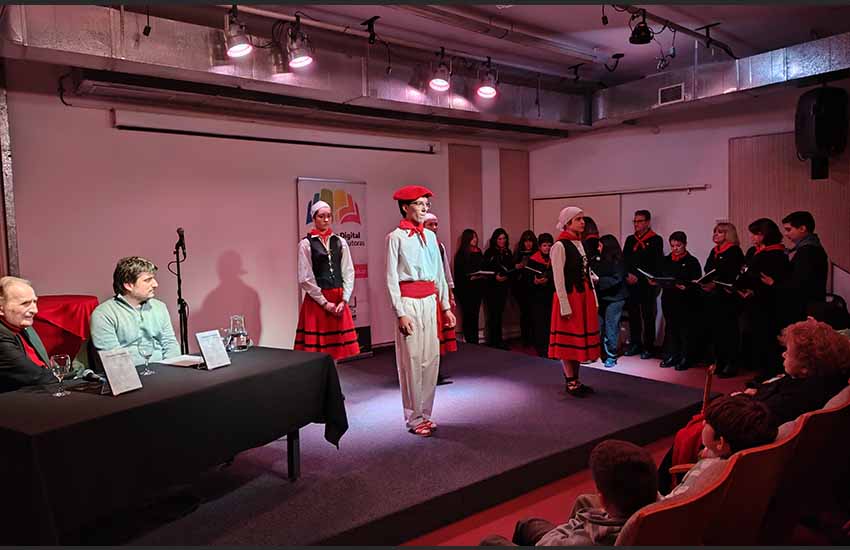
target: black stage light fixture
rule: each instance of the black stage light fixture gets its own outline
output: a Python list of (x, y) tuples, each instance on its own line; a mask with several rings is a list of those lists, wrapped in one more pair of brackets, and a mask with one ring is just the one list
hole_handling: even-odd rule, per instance
[(642, 14), (642, 20), (635, 25), (630, 36), (629, 41), (631, 44), (642, 45), (649, 44), (653, 38), (653, 34), (646, 21), (646, 16), (645, 11)]

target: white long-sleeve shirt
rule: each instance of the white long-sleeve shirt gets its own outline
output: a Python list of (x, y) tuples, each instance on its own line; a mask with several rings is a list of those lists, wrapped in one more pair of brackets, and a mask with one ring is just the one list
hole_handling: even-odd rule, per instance
[[(550, 250), (550, 255), (555, 289), (560, 305), (560, 312), (561, 316), (566, 316), (572, 313), (571, 307), (568, 300), (564, 277), (564, 267), (566, 259), (566, 253), (562, 241), (556, 241), (552, 246)], [(586, 254), (581, 241), (569, 240), (578, 250), (584, 258)], [(596, 294), (595, 291), (591, 293), (596, 301)]]
[[(310, 235), (300, 241), (298, 253), (298, 281), (301, 288), (322, 307), (329, 301), (322, 295), (322, 290), (317, 284), (313, 270), (310, 239), (318, 239), (329, 250), (330, 237), (326, 243), (317, 236)], [(343, 299), (346, 303), (350, 301), (354, 286), (355, 272), (348, 245), (344, 238), (336, 235), (340, 241), (342, 258), (341, 264), (343, 283)]]
[(429, 281), (434, 282), (437, 289), (439, 305), (443, 311), (450, 309), (448, 286), (445, 277), (443, 263), (435, 234), (427, 229), (424, 233), (426, 238), (425, 244), (417, 234), (409, 236), (409, 230), (397, 228), (387, 235), (387, 261), (386, 265), (387, 279), (387, 286), (391, 303), (397, 317), (401, 317), (405, 315), (401, 299), (400, 283), (407, 281)]

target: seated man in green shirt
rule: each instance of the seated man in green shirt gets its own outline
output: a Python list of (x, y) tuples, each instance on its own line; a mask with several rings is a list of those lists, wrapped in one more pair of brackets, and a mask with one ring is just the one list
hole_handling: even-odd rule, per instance
[(158, 284), (155, 278), (157, 266), (145, 258), (134, 256), (120, 259), (113, 274), (113, 288), (115, 296), (98, 305), (91, 317), (91, 340), (97, 350), (110, 350), (118, 348), (128, 348), (136, 366), (145, 364), (145, 358), (139, 351), (152, 350), (150, 361), (154, 362), (180, 355), (180, 348), (173, 329), (167, 307), (164, 303), (154, 298)]

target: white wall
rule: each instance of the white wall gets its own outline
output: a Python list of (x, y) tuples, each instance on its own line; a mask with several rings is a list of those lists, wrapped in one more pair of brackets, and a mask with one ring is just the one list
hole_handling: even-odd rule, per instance
[(704, 108), (688, 107), (680, 114), (658, 118), (650, 124), (641, 121), (638, 127), (613, 128), (574, 137), (557, 144), (532, 151), (530, 155), (530, 182), (532, 198), (614, 190), (709, 185), (708, 190), (629, 194), (623, 195), (621, 240), (632, 231), (632, 218), (635, 209), (649, 209), (653, 216), (653, 226), (666, 240), (671, 231), (682, 230), (688, 235), (691, 252), (703, 263), (711, 247), (711, 232), (715, 221), (728, 217), (728, 143), (730, 138), (792, 131), (794, 127), (794, 107), (801, 90), (790, 89), (761, 97), (742, 99), (738, 102)]
[[(399, 214), (391, 192), (402, 184), (423, 184), (435, 191), (434, 207), (437, 212), (448, 212), (448, 170), (445, 146), (438, 155), (356, 150), (119, 131), (112, 128), (106, 102), (97, 108), (63, 107), (55, 93), (56, 82), (64, 68), (11, 61), (7, 65), (15, 193), (22, 275), (32, 280), (38, 294), (80, 293), (106, 298), (111, 295), (111, 276), (116, 260), (123, 255), (143, 255), (160, 265), (158, 296), (168, 304), (176, 327), (176, 278), (167, 272), (178, 226), (185, 227), (189, 257), (183, 268), (184, 296), (190, 306), (190, 333), (225, 326), (228, 313), (246, 313), (250, 330), (263, 346), (292, 347), (299, 305), (296, 277), (296, 176), (308, 176), (360, 180), (368, 183), (369, 263), (373, 343), (392, 341), (394, 329), (384, 282), (384, 235), (398, 223)], [(250, 129), (256, 124), (222, 120), (222, 127)], [(451, 244), (449, 223), (442, 223), (440, 238)], [(314, 140), (321, 141), (327, 132), (315, 131)], [(285, 139), (286, 127), (277, 130)]]

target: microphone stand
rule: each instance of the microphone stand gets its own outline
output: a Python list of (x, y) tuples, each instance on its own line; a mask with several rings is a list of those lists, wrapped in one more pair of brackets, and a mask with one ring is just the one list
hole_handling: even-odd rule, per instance
[(186, 260), (185, 251), (182, 260), (180, 258), (179, 240), (174, 251), (175, 256), (177, 283), (177, 297), (179, 324), (179, 334), (181, 354), (189, 354), (188, 337), (188, 303), (183, 299), (182, 292), (182, 280), (180, 266), (182, 261)]

